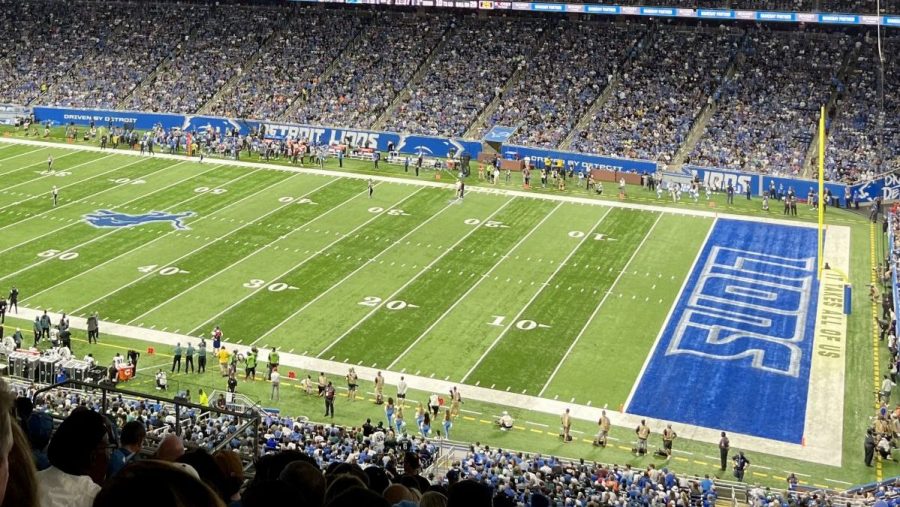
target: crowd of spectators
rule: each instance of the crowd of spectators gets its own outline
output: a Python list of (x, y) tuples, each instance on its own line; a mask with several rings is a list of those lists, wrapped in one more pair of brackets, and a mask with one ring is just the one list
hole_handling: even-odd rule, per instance
[(743, 59), (734, 76), (712, 95), (718, 102), (717, 110), (710, 120), (703, 135), (694, 148), (689, 160), (692, 164), (785, 175), (797, 174), (801, 171), (806, 152), (815, 130), (820, 106), (826, 103), (835, 84), (838, 71), (851, 44), (849, 37), (837, 34), (755, 31), (748, 34), (742, 47)]
[(12, 0), (3, 0), (0, 4), (0, 31), (3, 35), (4, 43), (0, 49), (0, 95), (2, 101), (17, 104), (29, 104), (55, 83), (63, 78), (86, 56), (97, 50), (103, 33), (117, 16), (115, 7), (111, 4), (102, 3), (82, 4), (83, 11), (77, 16), (70, 15), (71, 6), (64, 2), (45, 1), (23, 2)]
[(627, 51), (642, 34), (643, 26), (605, 21), (560, 21), (546, 27), (550, 32), (542, 41), (539, 49), (527, 59), (524, 74), (505, 94), (502, 101), (488, 120), (484, 132), (494, 125), (520, 126), (510, 141), (516, 144), (556, 148), (604, 90)]
[[(669, 163), (681, 144), (686, 138), (696, 117), (712, 93), (719, 85), (738, 46), (739, 34), (723, 24), (720, 28), (658, 29), (646, 39), (642, 40), (632, 66), (622, 70), (619, 85), (597, 113), (588, 127), (575, 136), (573, 147), (579, 151), (653, 160)], [(690, 47), (690, 51), (679, 50)]]
[[(84, 107), (113, 109), (164, 60), (173, 57), (176, 45), (181, 37), (192, 32), (199, 21), (205, 18), (208, 9), (201, 5), (165, 5), (156, 3), (134, 9), (127, 5), (108, 4), (111, 10), (99, 18), (95, 18), (89, 31), (92, 46), (79, 63), (52, 84), (41, 98), (41, 103), (60, 107)], [(88, 4), (92, 10), (106, 4)]]
[(426, 71), (421, 81), (413, 86), (411, 96), (401, 104), (385, 126), (387, 130), (454, 137), (462, 136), (478, 115), (501, 91), (506, 82), (519, 67), (524, 65), (531, 51), (536, 36), (541, 36), (545, 24), (534, 18), (528, 17), (517, 18), (501, 17), (480, 18), (469, 16), (457, 18), (446, 43)]
[(446, 31), (450, 17), (445, 15), (391, 13), (376, 16), (371, 25), (345, 52), (338, 61), (335, 70), (327, 75), (311, 96), (290, 119), (301, 123), (356, 128), (370, 128), (391, 103), (438, 43)]
[(188, 114), (195, 113), (235, 75), (256, 70), (245, 68), (248, 61), (260, 48), (273, 32), (278, 15), (284, 13), (275, 8), (253, 5), (222, 4), (210, 7), (203, 22), (198, 24), (192, 33), (185, 34), (176, 47), (177, 51), (151, 79), (145, 80), (128, 100), (126, 109)]
[(900, 106), (900, 61), (897, 56), (900, 46), (896, 41), (887, 41), (882, 50), (885, 56), (883, 80), (881, 84), (881, 68), (876, 40), (867, 39), (856, 43), (858, 52), (846, 76), (838, 85), (839, 96), (835, 106), (835, 117), (828, 121), (828, 135), (826, 153), (826, 174), (829, 179), (852, 183), (887, 171), (900, 169), (900, 123), (890, 111), (897, 111)]
[(257, 63), (243, 74), (234, 86), (223, 93), (211, 106), (211, 112), (217, 115), (242, 118), (275, 119), (281, 117), (296, 100), (305, 101), (316, 87), (323, 73), (333, 61), (344, 57), (344, 48), (355, 40), (367, 19), (354, 11), (317, 9), (305, 9), (288, 13), (287, 18), (263, 49)]

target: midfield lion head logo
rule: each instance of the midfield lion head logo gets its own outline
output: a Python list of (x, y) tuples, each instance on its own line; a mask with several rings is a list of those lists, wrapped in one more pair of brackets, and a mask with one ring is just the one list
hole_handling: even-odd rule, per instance
[(148, 213), (134, 215), (106, 210), (99, 210), (91, 214), (84, 215), (85, 220), (91, 225), (98, 228), (121, 227), (132, 227), (155, 222), (171, 222), (174, 228), (178, 230), (183, 230), (190, 229), (181, 221), (185, 218), (190, 217), (196, 214), (190, 211), (178, 213), (170, 213), (158, 211), (152, 211)]

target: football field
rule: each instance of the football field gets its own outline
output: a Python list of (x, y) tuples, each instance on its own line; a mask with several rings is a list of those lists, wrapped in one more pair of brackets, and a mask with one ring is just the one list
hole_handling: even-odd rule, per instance
[[(694, 212), (570, 199), (550, 199), (518, 192), (470, 191), (459, 201), (449, 187), (377, 177), (370, 197), (365, 176), (221, 163), (0, 143), (0, 287), (18, 286), (21, 307), (85, 317), (95, 311), (103, 322), (190, 337), (206, 336), (218, 324), (229, 343), (390, 372), (392, 381), (402, 374), (590, 407), (603, 407), (704, 428), (718, 428), (798, 445), (804, 438), (804, 423), (818, 285), (809, 281), (809, 255), (815, 256), (814, 230), (800, 225), (768, 225), (758, 221), (718, 218), (692, 202), (684, 206)], [(762, 411), (788, 403), (797, 408), (779, 426), (761, 430), (741, 412), (748, 404)], [(713, 421), (668, 388), (705, 390), (708, 403), (728, 399)], [(736, 391), (729, 380), (736, 367), (746, 369)], [(50, 192), (55, 185), (60, 195), (55, 206)]]

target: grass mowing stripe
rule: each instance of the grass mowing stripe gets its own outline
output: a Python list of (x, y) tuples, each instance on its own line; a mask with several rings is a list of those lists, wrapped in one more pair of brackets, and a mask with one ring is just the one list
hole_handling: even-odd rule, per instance
[(388, 370), (393, 370), (402, 359), (419, 344), (426, 335), (430, 332), (449, 315), (474, 291), (480, 286), (483, 281), (488, 280), (491, 274), (507, 260), (509, 256), (518, 251), (519, 247), (525, 242), (551, 218), (557, 210), (563, 206), (563, 203), (559, 203), (547, 212), (539, 222), (531, 227), (526, 234), (522, 235), (518, 241), (509, 249), (509, 255), (503, 255), (484, 273), (460, 296), (456, 298), (452, 305), (448, 308), (438, 317), (411, 342), (404, 351), (399, 354), (387, 367)]
[[(21, 201), (15, 204), (14, 207), (0, 208), (0, 229), (4, 229), (10, 226), (32, 218), (37, 215), (43, 215), (55, 212), (60, 215), (60, 210), (79, 201), (102, 192), (118, 185), (108, 179), (95, 180), (91, 178), (71, 185), (72, 188), (64, 194), (61, 205), (54, 206), (49, 191), (43, 195)], [(144, 174), (145, 169), (139, 166), (141, 161), (132, 161), (124, 165), (117, 167), (115, 171), (121, 177), (128, 177)], [(44, 198), (37, 201), (36, 197)], [(63, 197), (63, 193), (61, 191), (59, 196)]]
[[(341, 341), (327, 352), (340, 360), (348, 359), (352, 362), (363, 360), (365, 364), (386, 365), (395, 361), (413, 341), (441, 315), (447, 306), (458, 300), (494, 266), (504, 259), (518, 239), (537, 224), (556, 206), (549, 202), (535, 202), (528, 200), (515, 200), (482, 221), (482, 225), (491, 220), (502, 225), (497, 227), (477, 225), (453, 246), (428, 265), (373, 309), (346, 333)], [(400, 312), (387, 306), (391, 301), (399, 301), (415, 304), (417, 308)], [(379, 340), (385, 336), (390, 336), (391, 340)]]
[[(594, 407), (605, 403), (616, 409), (624, 402), (666, 318), (666, 310), (674, 305), (680, 285), (687, 277), (695, 256), (700, 250), (713, 219), (688, 217), (664, 214), (645, 245), (640, 249), (629, 270), (621, 278), (600, 312), (586, 330), (568, 358), (563, 361), (556, 376), (544, 393), (544, 397), (568, 400), (574, 397), (582, 402), (591, 401)], [(603, 371), (605, 379), (600, 390), (595, 378), (585, 378), (584, 371)], [(627, 336), (610, 331), (627, 330)], [(673, 255), (673, 247), (677, 248), (678, 255)]]
[[(386, 281), (400, 283), (409, 277), (402, 271), (407, 265), (411, 271), (431, 259), (435, 252), (443, 250), (443, 242), (466, 231), (470, 227), (463, 223), (470, 211), (462, 211), (457, 200), (449, 200), (445, 206), (432, 213), (424, 220), (372, 257), (361, 263), (353, 270), (298, 308), (280, 323), (256, 339), (255, 344), (266, 340), (273, 344), (289, 344), (293, 349), (292, 337), (303, 336), (303, 350), (319, 350), (357, 318), (355, 315), (364, 313), (366, 307), (355, 304), (374, 294), (391, 290), (384, 287)], [(470, 200), (471, 205), (479, 204)]]
[(610, 287), (597, 304), (597, 305), (568, 348), (562, 358), (552, 372), (537, 396), (543, 396), (546, 390), (557, 374), (563, 364), (570, 355), (573, 350), (611, 294), (617, 287), (622, 277), (631, 266), (636, 257), (653, 233), (663, 215), (659, 214), (646, 234), (635, 249)]
[[(56, 177), (47, 174), (36, 177), (28, 173), (21, 173), (18, 177), (2, 176), (4, 184), (4, 195), (8, 195), (13, 198), (25, 198), (18, 201), (7, 202), (6, 197), (0, 198), (0, 210), (18, 205), (25, 201), (42, 197), (49, 198), (52, 183), (43, 186), (47, 178)], [(94, 154), (88, 153), (76, 152), (72, 155), (79, 155), (77, 160), (85, 160), (68, 168), (69, 176), (76, 176), (70, 170), (103, 160), (110, 157), (125, 158), (125, 156), (108, 155), (98, 158)], [(93, 174), (92, 167), (78, 172), (77, 176), (82, 176), (87, 172), (87, 177), (65, 185), (58, 186), (60, 197), (65, 198), (63, 190), (71, 186), (96, 177), (101, 176), (106, 173)], [(10, 192), (11, 189), (30, 184), (36, 185), (39, 181), (42, 185), (42, 189), (34, 189), (38, 193), (21, 192)], [(58, 174), (62, 171), (54, 171)]]
[[(307, 262), (278, 278), (281, 283), (299, 288), (295, 290), (276, 291), (262, 290), (222, 317), (220, 324), (228, 336), (255, 340), (269, 330), (284, 324), (295, 308), (309, 301), (385, 248), (384, 243), (391, 242), (405, 234), (443, 206), (444, 201), (438, 198), (444, 192), (426, 188), (414, 188), (383, 211), (360, 223), (340, 238), (315, 255)], [(402, 205), (409, 215), (391, 215), (386, 212)], [(398, 187), (392, 185), (394, 193), (400, 190), (407, 191), (406, 186)]]
[[(192, 248), (193, 242), (181, 244), (171, 241), (174, 252), (182, 253), (182, 246), (186, 251), (172, 260), (165, 259), (158, 261), (162, 267), (177, 267), (177, 276), (161, 274), (157, 269), (148, 269), (143, 275), (90, 304), (100, 309), (106, 317), (121, 320), (128, 320), (163, 300), (167, 299), (203, 274), (208, 269), (212, 269), (223, 260), (241, 254), (252, 245), (243, 239), (254, 233), (252, 227), (268, 216), (284, 208), (283, 203), (235, 227), (231, 222), (216, 222), (215, 212), (226, 209), (278, 185), (290, 185), (296, 182), (312, 181), (297, 174), (291, 175), (270, 171), (257, 174), (261, 180), (249, 185), (237, 186), (230, 200), (224, 200), (215, 204), (207, 202), (207, 210), (198, 211), (199, 218), (191, 223), (193, 237), (199, 240), (199, 246)], [(171, 230), (161, 237), (178, 238), (180, 233), (190, 237), (191, 233)], [(327, 179), (320, 188), (334, 184), (338, 179)], [(210, 193), (203, 193), (209, 196), (214, 200), (218, 196)], [(207, 228), (205, 232), (198, 227), (198, 222)], [(246, 175), (233, 181), (229, 185), (251, 175)], [(206, 237), (210, 230), (219, 232)], [(318, 184), (322, 180), (315, 178)]]
[[(319, 293), (316, 297), (302, 305), (275, 327), (266, 331), (257, 341), (292, 348), (302, 344), (303, 351), (320, 350), (367, 312), (369, 307), (360, 303), (371, 300), (372, 296), (388, 294), (414, 274), (418, 267), (425, 264), (444, 249), (445, 244), (468, 231), (471, 226), (464, 223), (466, 219), (481, 213), (480, 209), (494, 209), (498, 203), (498, 198), (491, 196), (479, 196), (466, 200), (465, 206), (461, 206), (459, 201), (436, 198), (436, 204), (447, 202), (444, 206), (433, 211), (427, 210), (427, 218), (399, 238), (385, 237), (383, 242), (394, 241), (368, 259), (356, 255), (356, 260), (363, 261), (354, 269)], [(406, 207), (402, 220), (423, 211)], [(367, 239), (379, 242), (383, 239), (366, 229)], [(294, 339), (298, 336), (304, 337), (299, 345)], [(355, 262), (352, 251), (350, 262)]]
[[(269, 231), (281, 229), (279, 221), (291, 223), (291, 228), (287, 231), (280, 231), (268, 238), (256, 238), (258, 247), (246, 255), (237, 259), (177, 294), (168, 300), (162, 302), (138, 316), (133, 318), (130, 323), (137, 321), (168, 304), (172, 304), (181, 297), (200, 287), (238, 265), (246, 262), (265, 250), (272, 248), (276, 243), (285, 241), (294, 234), (303, 230), (320, 219), (327, 216), (368, 193), (367, 189), (348, 197), (340, 202), (341, 194), (335, 196), (329, 195), (328, 198), (333, 200), (335, 204), (323, 210), (321, 198), (315, 194), (315, 190), (296, 198), (306, 205), (297, 207), (296, 201), (287, 202), (284, 209), (301, 208), (302, 216), (276, 216), (270, 217), (273, 227), (263, 229)], [(240, 303), (243, 298), (225, 310), (226, 311)], [(257, 290), (261, 290), (265, 285), (261, 285)], [(216, 315), (209, 320), (213, 320), (219, 315)], [(313, 198), (321, 200), (313, 202)], [(269, 239), (266, 243), (264, 239)], [(297, 223), (301, 225), (293, 225)]]
[[(409, 194), (403, 193), (390, 197), (398, 189), (389, 187), (383, 191), (377, 192), (378, 198), (370, 197), (364, 200), (367, 204), (379, 203), (387, 206), (380, 212), (373, 214), (374, 206), (362, 213), (360, 202), (368, 193), (366, 189), (306, 223), (305, 227), (292, 230), (297, 236), (283, 236), (280, 253), (278, 247), (267, 250), (260, 256), (241, 259), (241, 270), (220, 277), (209, 284), (221, 287), (220, 293), (229, 293), (239, 284), (251, 292), (235, 300), (230, 297), (217, 297), (209, 293), (210, 298), (219, 300), (213, 303), (212, 317), (207, 317), (208, 313), (201, 314), (205, 320), (200, 325), (195, 325), (196, 319), (190, 324), (191, 330), (188, 334), (200, 333), (202, 329), (264, 290), (278, 292), (282, 286), (286, 290), (297, 290), (297, 288), (281, 282), (283, 278), (323, 253), (350, 234), (364, 227), (382, 213), (397, 208), (396, 198), (400, 197), (402, 202), (416, 194), (419, 189)], [(339, 230), (352, 225), (353, 229), (345, 234)], [(314, 222), (316, 229), (312, 230), (309, 225)], [(247, 282), (247, 272), (253, 277)], [(383, 194), (387, 194), (389, 198), (385, 202)], [(337, 215), (331, 215), (336, 211), (342, 211)], [(282, 271), (285, 264), (291, 266)], [(338, 238), (330, 241), (333, 235)], [(301, 247), (305, 251), (300, 254)]]
[[(2, 157), (0, 157), (0, 167), (4, 166), (6, 161), (25, 156), (33, 155), (49, 148), (50, 147), (41, 147), (35, 148), (28, 145), (6, 144), (1, 149), (3, 150)], [(9, 149), (14, 147), (14, 149)]]
[[(222, 166), (212, 166), (205, 171), (195, 174), (191, 174), (159, 188), (153, 190), (148, 193), (142, 193), (137, 197), (127, 201), (116, 207), (124, 207), (128, 204), (148, 198), (154, 194), (164, 191), (215, 170)], [(49, 291), (54, 290), (71, 279), (67, 278), (55, 284), (33, 293), (21, 301), (26, 304), (30, 300)], [(117, 256), (94, 265), (84, 271), (75, 274), (72, 278), (77, 278), (91, 272), (96, 269), (117, 258)], [(162, 169), (170, 169), (180, 165), (180, 162)], [(71, 227), (79, 223), (64, 226), (63, 228)], [(33, 239), (38, 239), (46, 235), (42, 235)]]
[[(135, 166), (117, 179), (121, 179), (127, 178), (131, 181), (117, 182), (111, 179), (94, 186), (90, 190), (84, 197), (73, 200), (69, 199), (65, 204), (36, 213), (27, 215), (27, 217), (14, 223), (0, 226), (0, 230), (4, 230), (14, 225), (19, 225), (24, 222), (42, 216), (53, 213), (59, 214), (63, 210), (68, 211), (69, 207), (86, 201), (88, 197), (94, 197), (109, 191), (134, 184), (134, 180), (149, 177), (170, 168), (184, 163), (185, 162), (170, 163), (173, 161), (155, 160), (146, 160), (153, 163), (147, 167), (140, 165)], [(150, 168), (151, 172), (144, 172)], [(111, 182), (114, 184), (107, 184)]]
[(542, 225), (533, 229), (531, 237), (509, 253), (509, 257), (469, 295), (459, 301), (455, 309), (434, 326), (430, 332), (391, 369), (456, 381), (461, 379), (502, 331), (506, 322), (496, 323), (497, 313), (513, 312), (527, 305), (536, 292), (541, 290), (543, 281), (549, 279), (559, 263), (579, 244), (579, 239), (570, 235), (570, 231), (591, 231), (604, 208), (565, 204)]
[[(0, 258), (0, 272), (7, 272), (0, 280), (7, 279), (51, 262), (65, 261), (66, 268), (49, 268), (50, 273), (43, 273), (40, 279), (45, 283), (52, 278), (62, 276), (62, 271), (69, 271), (76, 266), (86, 269), (100, 261), (114, 257), (120, 253), (140, 246), (149, 236), (162, 234), (171, 228), (171, 224), (155, 222), (137, 227), (121, 227), (108, 230), (94, 227), (85, 223), (78, 223), (72, 228), (55, 236), (51, 242), (44, 246), (28, 244)], [(194, 184), (188, 184), (162, 195), (165, 205), (157, 210), (166, 210), (168, 206), (182, 206), (193, 200), (201, 201), (205, 198), (213, 208), (218, 205), (221, 198), (214, 195), (212, 200), (209, 193), (198, 193), (191, 188)], [(231, 171), (221, 170), (214, 173), (210, 171), (197, 179), (208, 185), (222, 186), (246, 177), (248, 173), (241, 171)], [(52, 255), (43, 253), (40, 249), (49, 247), (58, 252)], [(227, 178), (229, 173), (239, 173), (238, 177), (228, 183)], [(246, 188), (237, 188), (237, 194), (246, 193)], [(145, 197), (136, 202), (156, 199)], [(42, 259), (36, 262), (32, 261), (36, 256)], [(25, 286), (19, 277), (19, 284)]]
[[(154, 222), (137, 227), (117, 228), (109, 232), (84, 224), (79, 224), (69, 233), (77, 235), (90, 235), (94, 238), (76, 247), (71, 247), (66, 251), (78, 253), (78, 258), (60, 263), (61, 257), (46, 259), (54, 264), (46, 264), (37, 270), (32, 270), (25, 279), (34, 288), (46, 289), (48, 285), (72, 281), (134, 251), (139, 250), (177, 231), (171, 224)], [(215, 195), (208, 193), (197, 193), (193, 189), (198, 182), (223, 187), (249, 176), (247, 172), (219, 169), (208, 171), (175, 185), (165, 193), (144, 196), (136, 201), (151, 210), (180, 206), (195, 201), (191, 207), (202, 214), (207, 211), (212, 213), (221, 208), (227, 208), (231, 203), (240, 202), (252, 187), (237, 187), (236, 192), (223, 195)], [(236, 175), (230, 182), (226, 178)], [(189, 224), (202, 220), (202, 216)], [(20, 281), (20, 286), (26, 286), (24, 281)]]
[[(579, 327), (587, 318), (622, 269), (629, 254), (646, 234), (656, 218), (656, 214), (639, 211), (616, 209), (589, 234), (585, 235), (586, 239), (549, 281), (547, 285), (505, 328), (506, 332), (498, 342), (466, 376), (465, 382), (495, 383), (499, 389), (509, 388), (519, 392), (536, 393), (559, 361)], [(541, 362), (527, 361), (535, 357), (542, 357)], [(589, 278), (584, 275), (593, 271), (594, 277)], [(597, 239), (597, 234), (604, 235), (602, 240)], [(527, 368), (520, 367), (529, 364)]]
[(90, 271), (90, 283), (66, 283), (44, 297), (44, 305), (62, 303), (75, 306), (97, 301), (138, 280), (156, 273), (163, 268), (175, 268), (170, 263), (177, 258), (203, 248), (210, 240), (231, 233), (235, 227), (235, 221), (241, 225), (255, 219), (274, 206), (270, 194), (275, 187), (292, 189), (295, 184), (312, 186), (312, 182), (319, 182), (323, 178), (306, 176), (291, 179), (290, 174), (274, 171), (261, 171), (258, 175), (264, 183), (274, 179), (269, 185), (259, 188), (253, 184), (241, 186), (239, 194), (204, 194), (223, 205), (215, 207), (208, 215), (203, 215), (190, 222), (191, 229), (182, 231), (169, 229), (143, 244), (139, 248), (123, 252), (117, 256), (94, 266), (86, 272), (77, 274), (74, 278), (82, 277)]
[[(346, 357), (351, 357), (351, 351), (355, 352), (357, 337), (366, 333), (354, 333), (356, 329), (379, 311), (382, 307), (381, 303), (387, 303), (392, 301), (409, 286), (430, 270), (439, 262), (456, 249), (476, 232), (484, 228), (486, 224), (497, 223), (492, 220), (511, 203), (517, 199), (510, 198), (478, 223), (473, 225), (472, 230), (465, 234), (423, 268), (399, 288), (379, 303), (361, 319), (336, 339), (327, 347), (316, 356), (320, 357), (330, 353), (334, 358), (341, 354), (346, 354)], [(374, 359), (374, 363), (386, 363), (390, 360), (381, 360), (374, 354), (367, 354), (367, 360)], [(376, 352), (370, 348), (369, 353)], [(502, 223), (499, 227), (503, 227)]]
[[(575, 248), (571, 249), (562, 262), (559, 262), (554, 270), (540, 286), (540, 287), (510, 322), (504, 326), (502, 332), (498, 335), (470, 369), (466, 373), (463, 377), (462, 382), (466, 382), (469, 378), (480, 366), (510, 330), (514, 324), (518, 324), (519, 320), (527, 310), (545, 291), (550, 285), (560, 271), (565, 267), (567, 263), (592, 235), (604, 221), (610, 213), (612, 209), (607, 208), (591, 229), (591, 234), (585, 234), (581, 236)], [(502, 325), (502, 318), (495, 325)]]

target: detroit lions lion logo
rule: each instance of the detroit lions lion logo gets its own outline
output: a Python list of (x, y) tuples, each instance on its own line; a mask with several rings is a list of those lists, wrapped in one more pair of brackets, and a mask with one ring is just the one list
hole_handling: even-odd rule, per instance
[(174, 228), (178, 230), (183, 230), (190, 229), (181, 221), (185, 218), (190, 217), (196, 214), (190, 211), (179, 213), (169, 213), (158, 211), (153, 211), (143, 214), (134, 215), (106, 210), (99, 210), (91, 214), (84, 215), (85, 220), (91, 225), (98, 228), (119, 227), (133, 227), (155, 222), (171, 222)]

